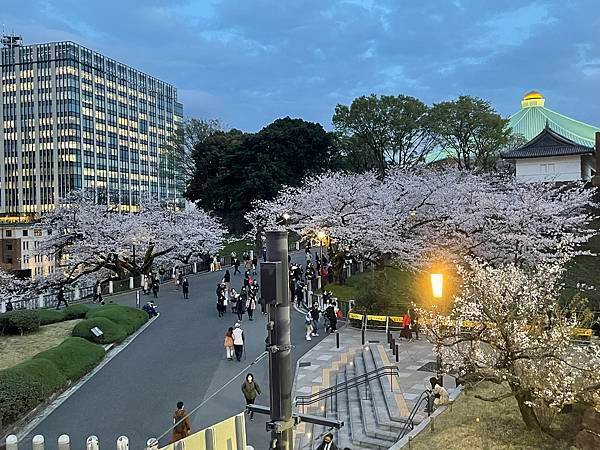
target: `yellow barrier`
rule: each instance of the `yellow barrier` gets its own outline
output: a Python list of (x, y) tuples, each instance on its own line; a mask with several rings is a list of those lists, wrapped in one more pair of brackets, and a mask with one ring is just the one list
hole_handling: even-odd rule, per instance
[[(180, 441), (183, 445), (183, 450), (206, 450), (207, 430), (212, 431), (212, 448), (216, 450), (228, 450), (234, 448), (246, 448), (245, 423), (245, 416), (243, 412), (235, 416), (231, 417), (195, 433)], [(242, 442), (238, 442), (236, 430), (236, 418), (238, 418), (238, 425), (241, 429), (240, 434)], [(170, 444), (159, 450), (174, 450), (176, 445)]]
[(362, 314), (352, 313), (354, 312), (350, 312), (348, 313), (348, 317), (349, 319), (358, 320), (363, 320), (363, 316)]
[(385, 322), (387, 316), (371, 315), (367, 315), (367, 320), (371, 320), (376, 321)]

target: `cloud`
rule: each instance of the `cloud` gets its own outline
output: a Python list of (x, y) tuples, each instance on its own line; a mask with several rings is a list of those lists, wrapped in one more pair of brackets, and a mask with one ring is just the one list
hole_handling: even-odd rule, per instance
[(545, 93), (549, 107), (584, 121), (600, 125), (600, 15), (593, 0), (566, 0), (482, 2), (478, 0), (445, 1), (335, 0), (324, 2), (320, 0), (285, 1), (277, 0), (119, 0), (91, 1), (67, 0), (24, 0), (3, 5), (3, 22), (23, 35), (27, 43), (71, 39), (176, 85), (188, 115), (219, 118), (231, 127), (256, 131), (277, 117), (288, 115), (322, 123), (329, 128), (335, 103), (350, 103), (355, 96), (376, 93), (414, 95), (431, 104), (466, 93), (489, 99), (503, 116), (517, 111), (522, 93), (535, 88)]

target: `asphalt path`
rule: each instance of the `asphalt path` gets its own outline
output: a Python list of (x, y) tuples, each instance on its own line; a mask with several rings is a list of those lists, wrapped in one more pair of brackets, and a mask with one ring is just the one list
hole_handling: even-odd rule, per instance
[[(246, 314), (242, 323), (246, 338), (246, 358), (240, 362), (226, 360), (223, 338), (227, 328), (235, 324), (237, 316), (229, 311), (224, 318), (217, 317), (215, 288), (223, 275), (224, 270), (190, 277), (190, 298), (186, 301), (172, 283), (163, 285), (157, 299), (161, 316), (79, 389), (40, 423), (25, 439), (26, 445), (19, 447), (29, 450), (32, 436), (43, 434), (49, 450), (55, 449), (58, 435), (69, 434), (74, 449), (84, 448), (85, 439), (92, 434), (98, 436), (102, 448), (113, 448), (118, 437), (125, 434), (129, 439), (131, 450), (144, 450), (147, 439), (160, 436), (172, 426), (172, 415), (178, 400), (183, 400), (189, 412), (228, 382), (264, 351), (266, 332), (266, 317), (256, 310), (254, 321), (249, 321)], [(191, 418), (193, 432), (241, 412), (245, 405), (241, 386), (247, 370), (198, 410)], [(296, 361), (323, 337), (307, 342), (304, 338), (304, 316), (292, 309), (292, 357), (295, 371)], [(254, 421), (247, 420), (248, 443), (256, 448), (267, 448), (269, 436), (265, 429), (266, 416), (256, 415)], [(269, 405), (268, 358), (263, 358), (250, 369), (263, 391), (255, 403)], [(135, 294), (127, 294), (113, 298), (116, 303), (135, 305)], [(243, 280), (241, 275), (232, 276), (232, 287), (240, 288)], [(304, 253), (294, 253), (294, 261), (303, 261)], [(168, 443), (168, 436), (161, 440), (161, 445)], [(142, 296), (142, 302), (147, 301), (151, 296)]]

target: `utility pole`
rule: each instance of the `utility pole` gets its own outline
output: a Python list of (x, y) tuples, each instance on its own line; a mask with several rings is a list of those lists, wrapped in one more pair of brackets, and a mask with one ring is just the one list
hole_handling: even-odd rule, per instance
[(270, 401), (271, 405), (270, 412), (271, 421), (266, 427), (271, 430), (271, 448), (278, 450), (293, 450), (292, 388), (291, 349), (290, 312), (288, 259), (288, 233), (283, 231), (266, 232), (266, 240), (267, 262), (281, 263), (281, 269), (277, 275), (281, 288), (278, 293), (277, 302), (267, 304), (268, 318), (268, 337), (267, 348), (269, 355)]

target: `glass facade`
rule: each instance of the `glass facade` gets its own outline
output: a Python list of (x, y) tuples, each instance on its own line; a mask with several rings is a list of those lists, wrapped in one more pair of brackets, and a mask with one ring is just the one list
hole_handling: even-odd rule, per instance
[(178, 204), (182, 201), (183, 181), (171, 152), (164, 149), (164, 143), (183, 122), (183, 105), (177, 101), (177, 89), (171, 85), (72, 42), (58, 42), (1, 49), (0, 134), (0, 214), (25, 213), (39, 213), (53, 208), (57, 201), (71, 190), (82, 189), (93, 191), (99, 202), (120, 205), (123, 210), (134, 209), (144, 195)]

